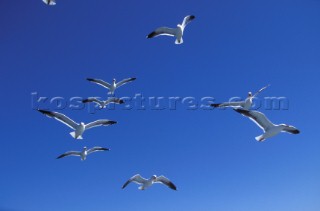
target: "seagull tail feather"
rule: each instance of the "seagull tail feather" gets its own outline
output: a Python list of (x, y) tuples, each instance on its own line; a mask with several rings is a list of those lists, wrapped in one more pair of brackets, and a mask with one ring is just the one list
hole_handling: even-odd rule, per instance
[(76, 138), (75, 131), (71, 132), (70, 131), (70, 135), (74, 138)]

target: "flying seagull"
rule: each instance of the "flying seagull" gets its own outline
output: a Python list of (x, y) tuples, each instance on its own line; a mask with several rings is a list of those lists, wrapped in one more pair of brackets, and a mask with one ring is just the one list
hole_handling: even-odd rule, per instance
[(178, 24), (176, 28), (160, 27), (155, 30), (148, 35), (147, 34), (147, 38), (151, 38), (162, 35), (171, 36), (175, 36), (176, 38), (175, 44), (181, 44), (183, 43), (183, 39), (182, 38), (184, 30), (188, 23), (189, 23), (196, 18), (195, 17), (194, 15), (189, 15), (185, 17), (182, 23), (183, 24)]
[(227, 102), (215, 104), (211, 104), (211, 106), (216, 107), (230, 107), (239, 108), (243, 109), (248, 110), (251, 108), (253, 97), (254, 99), (257, 95), (271, 85), (268, 85), (262, 88), (253, 95), (252, 94), (251, 92), (248, 92), (248, 97), (244, 100), (246, 101), (232, 102)]
[(176, 186), (167, 178), (163, 176), (159, 176), (153, 175), (150, 179), (146, 179), (140, 176), (140, 174), (136, 174), (127, 181), (122, 187), (123, 190), (129, 183), (133, 182), (138, 184), (142, 186), (139, 187), (140, 190), (144, 190), (146, 189), (155, 183), (161, 183), (165, 185), (174, 190), (177, 190)]
[(50, 5), (56, 5), (56, 4), (55, 0), (42, 0), (45, 4)]
[(85, 99), (81, 102), (86, 103), (88, 103), (93, 102), (99, 105), (100, 108), (106, 108), (107, 105), (111, 103), (119, 104), (123, 104), (124, 102), (124, 100), (117, 98), (110, 98), (107, 100), (103, 101), (99, 100), (96, 98), (87, 98), (89, 99)]
[(255, 137), (256, 140), (261, 142), (268, 138), (272, 137), (280, 133), (281, 132), (285, 132), (293, 134), (299, 134), (300, 132), (298, 129), (293, 126), (285, 124), (279, 124), (277, 125), (272, 123), (263, 113), (256, 111), (250, 111), (242, 109), (233, 109), (244, 116), (248, 117), (249, 118), (259, 126), (264, 132), (262, 135)]
[(80, 156), (82, 161), (87, 159), (85, 158), (90, 154), (94, 152), (103, 151), (109, 151), (109, 149), (108, 148), (98, 147), (94, 147), (90, 149), (87, 149), (87, 147), (84, 147), (82, 151), (69, 151), (57, 157), (57, 159), (58, 159), (68, 156)]
[(108, 95), (109, 94), (113, 95), (115, 90), (116, 89), (123, 85), (132, 81), (136, 80), (136, 78), (128, 78), (121, 81), (117, 83), (116, 84), (116, 79), (113, 79), (113, 80), (112, 84), (110, 84), (100, 79), (87, 78), (88, 81), (92, 82), (104, 87), (105, 88), (109, 89)]
[(74, 121), (65, 115), (57, 112), (53, 112), (39, 109), (38, 111), (44, 114), (49, 117), (53, 118), (63, 123), (76, 131), (74, 131), (70, 133), (71, 136), (76, 139), (83, 139), (82, 136), (85, 130), (90, 129), (94, 127), (101, 126), (107, 126), (118, 123), (115, 121), (104, 119), (97, 120), (93, 122), (86, 124), (82, 123), (84, 122), (78, 123), (74, 122)]

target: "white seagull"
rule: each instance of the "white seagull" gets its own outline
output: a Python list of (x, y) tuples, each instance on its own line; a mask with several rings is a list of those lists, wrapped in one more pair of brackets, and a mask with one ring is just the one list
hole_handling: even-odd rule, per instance
[(123, 85), (132, 81), (136, 80), (136, 78), (128, 78), (121, 81), (117, 83), (116, 84), (116, 79), (113, 79), (113, 80), (112, 84), (110, 84), (100, 79), (87, 78), (88, 81), (92, 82), (104, 87), (105, 88), (109, 89), (108, 95), (109, 94), (113, 95), (115, 90), (116, 89)]
[(211, 106), (216, 107), (226, 107), (241, 108), (247, 110), (249, 110), (251, 107), (253, 99), (254, 98), (261, 92), (271, 85), (268, 85), (262, 88), (257, 92), (256, 92), (253, 96), (251, 92), (248, 92), (248, 97), (244, 100), (246, 101), (231, 102), (227, 102), (215, 104), (211, 104)]
[(82, 123), (84, 122), (78, 123), (77, 123), (65, 115), (57, 112), (53, 112), (39, 109), (38, 111), (44, 114), (49, 117), (53, 118), (63, 123), (76, 131), (74, 131), (70, 133), (71, 136), (76, 139), (83, 139), (82, 134), (83, 134), (85, 130), (90, 129), (94, 127), (101, 126), (107, 126), (118, 123), (115, 121), (104, 119), (97, 120), (93, 122), (86, 124)]
[(147, 34), (147, 38), (151, 38), (162, 35), (171, 36), (175, 36), (176, 38), (175, 44), (182, 44), (183, 42), (183, 38), (182, 38), (184, 30), (188, 23), (189, 23), (196, 18), (195, 17), (194, 15), (189, 15), (185, 17), (182, 23), (183, 24), (178, 24), (176, 28), (160, 27), (155, 30), (148, 35)]
[(167, 178), (163, 176), (159, 176), (153, 175), (150, 179), (146, 179), (140, 176), (140, 174), (136, 174), (127, 181), (122, 187), (123, 190), (129, 183), (133, 182), (138, 184), (142, 186), (139, 187), (140, 190), (144, 190), (146, 189), (155, 183), (161, 183), (165, 185), (174, 190), (177, 190), (176, 186)]
[(50, 5), (56, 5), (56, 4), (55, 0), (42, 0), (45, 4)]
[(268, 138), (272, 137), (280, 133), (281, 132), (285, 132), (293, 134), (299, 134), (300, 132), (298, 129), (293, 126), (285, 124), (279, 124), (277, 125), (272, 123), (263, 113), (256, 111), (250, 111), (242, 109), (233, 109), (244, 116), (248, 117), (260, 127), (264, 132), (262, 135), (255, 137), (256, 140), (261, 142)]
[(87, 98), (89, 99), (85, 99), (81, 102), (86, 103), (88, 103), (93, 102), (99, 105), (100, 108), (106, 108), (107, 105), (111, 103), (119, 104), (123, 104), (124, 102), (124, 100), (117, 98), (110, 98), (107, 100), (103, 101), (99, 100), (96, 98)]
[(109, 149), (108, 148), (98, 147), (94, 147), (90, 149), (87, 149), (87, 147), (84, 147), (82, 151), (69, 151), (57, 157), (57, 159), (58, 159), (68, 156), (80, 156), (82, 161), (86, 160), (86, 157), (90, 154), (94, 152), (101, 151), (109, 151)]

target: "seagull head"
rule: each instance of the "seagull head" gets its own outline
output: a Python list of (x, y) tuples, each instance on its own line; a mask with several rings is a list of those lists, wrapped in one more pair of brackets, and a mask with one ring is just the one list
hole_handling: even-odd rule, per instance
[(252, 97), (252, 92), (248, 92), (248, 97)]
[(82, 148), (85, 150), (87, 150), (87, 147), (85, 146)]
[(116, 82), (116, 80), (117, 79), (113, 78), (113, 82)]
[(85, 126), (85, 125), (82, 121), (80, 124), (81, 126)]
[(151, 178), (152, 181), (155, 181), (157, 177), (156, 175), (152, 175)]

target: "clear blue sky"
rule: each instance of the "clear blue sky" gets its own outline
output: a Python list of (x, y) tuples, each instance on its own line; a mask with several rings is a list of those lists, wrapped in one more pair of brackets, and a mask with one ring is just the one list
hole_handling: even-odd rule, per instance
[[(319, 113), (320, 27), (320, 0), (260, 0), (152, 1), (57, 0), (57, 5), (50, 8), (40, 0), (26, 1), (0, 0), (0, 82), (2, 110), (1, 118), (0, 211), (112, 210), (117, 211), (139, 211), (143, 210), (164, 211), (210, 211), (214, 210), (233, 211), (320, 211), (320, 156)], [(65, 109), (61, 111), (77, 121), (89, 122), (97, 119), (106, 118), (118, 121), (117, 125), (92, 129), (84, 134), (84, 140), (78, 141), (71, 138), (69, 128), (54, 120), (47, 118), (31, 108), (31, 92), (38, 92), (40, 96), (69, 98), (95, 96), (106, 97), (106, 90), (85, 80), (88, 76), (107, 80), (137, 77), (136, 81), (120, 88), (116, 93), (118, 97), (131, 96), (139, 92), (146, 96), (214, 97), (216, 102), (225, 101), (234, 96), (245, 97), (248, 91), (255, 91), (267, 84), (272, 85), (260, 95), (260, 100), (267, 96), (286, 97), (289, 101), (289, 110), (267, 110), (260, 108), (273, 122), (291, 124), (302, 130), (300, 135), (281, 134), (262, 143), (256, 142), (254, 137), (263, 133), (254, 123), (231, 110), (188, 110), (181, 103), (176, 110), (124, 110), (120, 104), (115, 111), (105, 110), (91, 114), (86, 110)], [(196, 15), (196, 19), (186, 28), (183, 45), (175, 45), (172, 37), (159, 37), (148, 40), (144, 37), (158, 26), (175, 26), (182, 21), (183, 17), (190, 14)], [(145, 191), (139, 191), (134, 183), (121, 191), (122, 184), (136, 172), (147, 178), (153, 174), (168, 176), (176, 185), (179, 191), (173, 191), (161, 185), (156, 185)], [(80, 150), (84, 146), (90, 147), (97, 146), (108, 147), (112, 151), (93, 154), (83, 163), (79, 158), (72, 157), (56, 160), (57, 155), (69, 150)]]

